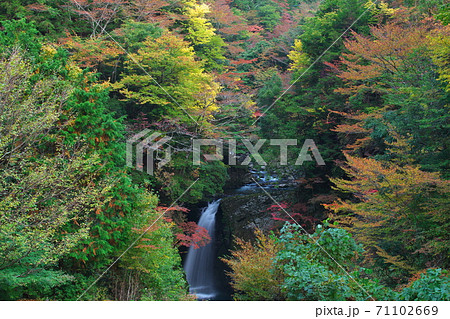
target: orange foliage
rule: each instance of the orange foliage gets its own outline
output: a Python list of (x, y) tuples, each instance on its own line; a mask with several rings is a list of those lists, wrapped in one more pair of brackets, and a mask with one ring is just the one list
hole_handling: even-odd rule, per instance
[[(425, 49), (430, 43), (429, 33), (431, 29), (437, 29), (438, 25), (433, 19), (427, 19), (417, 22), (406, 22), (400, 14), (396, 18), (384, 25), (371, 27), (371, 36), (365, 36), (352, 32), (353, 39), (345, 41), (345, 47), (351, 53), (343, 53), (340, 60), (341, 70), (338, 76), (348, 84), (348, 87), (336, 89), (336, 91), (345, 94), (351, 94), (364, 88), (368, 88), (374, 91), (381, 92), (392, 88), (380, 78), (383, 73), (386, 73), (401, 77), (403, 71), (410, 67), (414, 61), (410, 57), (412, 53), (419, 49)], [(327, 65), (333, 69), (334, 65)]]
[(263, 234), (258, 228), (255, 233), (257, 239), (255, 243), (247, 242), (236, 237), (235, 242), (238, 249), (233, 251), (231, 257), (221, 259), (233, 270), (227, 274), (231, 277), (231, 285), (237, 292), (234, 297), (241, 300), (282, 300), (282, 296), (281, 289), (282, 279), (280, 275), (273, 271), (273, 261), (281, 247), (276, 243), (275, 239)]
[[(441, 254), (446, 251), (447, 241), (442, 239), (438, 233), (431, 230), (438, 225), (449, 225), (448, 203), (446, 199), (450, 190), (450, 181), (444, 180), (440, 177), (439, 173), (422, 171), (418, 166), (411, 165), (405, 161), (401, 162), (389, 161), (379, 161), (372, 158), (360, 158), (345, 154), (348, 163), (342, 168), (351, 179), (330, 179), (339, 191), (353, 193), (355, 200), (338, 200), (331, 204), (323, 205), (331, 211), (330, 217), (340, 222), (342, 226), (356, 235), (358, 239), (365, 243), (372, 257), (378, 255), (386, 261), (406, 270), (413, 271), (398, 255), (398, 251), (402, 251), (402, 255), (414, 253), (426, 253), (431, 257), (442, 258)], [(380, 243), (390, 241), (404, 247), (396, 247), (396, 253), (381, 248)]]

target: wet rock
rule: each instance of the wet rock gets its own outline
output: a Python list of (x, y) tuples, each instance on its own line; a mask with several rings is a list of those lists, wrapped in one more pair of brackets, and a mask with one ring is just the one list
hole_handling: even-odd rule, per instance
[[(264, 231), (272, 230), (278, 224), (272, 218), (271, 214), (266, 210), (276, 203), (267, 194), (262, 191), (246, 195), (233, 195), (222, 199), (219, 211), (219, 218), (221, 218), (222, 230), (220, 239), (227, 248), (231, 247), (233, 242), (233, 236), (241, 238), (245, 240), (250, 240), (254, 238), (254, 229), (258, 228)], [(270, 194), (277, 202), (288, 201), (293, 196), (294, 192), (289, 190), (269, 190)]]
[(248, 166), (233, 166), (228, 169), (228, 171), (229, 179), (228, 179), (224, 188), (225, 190), (229, 190), (236, 189), (244, 185), (252, 182), (252, 175), (250, 171), (249, 170)]

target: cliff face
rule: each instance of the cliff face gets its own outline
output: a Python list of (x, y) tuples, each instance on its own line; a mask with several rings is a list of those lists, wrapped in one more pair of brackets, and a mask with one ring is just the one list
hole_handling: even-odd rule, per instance
[[(233, 237), (238, 237), (246, 240), (250, 240), (254, 238), (253, 232), (256, 227), (264, 231), (269, 231), (279, 226), (279, 222), (273, 220), (270, 213), (266, 210), (276, 203), (265, 193), (261, 189), (261, 192), (257, 192), (245, 195), (234, 195), (223, 198), (219, 210), (220, 223), (222, 227), (219, 238), (223, 247), (231, 248), (233, 244)], [(286, 201), (294, 195), (294, 192), (289, 190), (270, 190), (271, 196), (278, 202)]]
[[(273, 219), (271, 213), (267, 209), (276, 204), (273, 199), (280, 204), (283, 202), (292, 203), (305, 203), (307, 209), (306, 214), (321, 221), (325, 217), (324, 210), (319, 201), (312, 201), (311, 198), (314, 193), (319, 192), (319, 190), (307, 188), (301, 185), (297, 185), (293, 183), (277, 184), (279, 188), (259, 180), (260, 185), (265, 185), (270, 197), (258, 186), (253, 183), (247, 184), (239, 189), (235, 189), (235, 193), (222, 198), (216, 217), (216, 249), (218, 258), (230, 255), (230, 250), (234, 250), (234, 238), (237, 237), (249, 241), (254, 239), (254, 230), (258, 228), (265, 232), (280, 229), (285, 222)], [(230, 269), (219, 258), (216, 265), (216, 276), (221, 279), (218, 281), (224, 286), (231, 296), (232, 290), (229, 284), (229, 278), (225, 275)], [(241, 186), (243, 183), (238, 179), (239, 174), (237, 173), (235, 186)], [(241, 178), (249, 175), (244, 170)], [(243, 191), (247, 193), (237, 193)]]
[[(221, 204), (218, 212), (217, 219), (219, 227), (217, 239), (220, 253), (224, 253), (233, 246), (233, 238), (236, 237), (246, 240), (252, 240), (254, 237), (254, 230), (258, 228), (263, 231), (267, 231), (279, 229), (285, 222), (273, 219), (271, 213), (268, 208), (276, 204), (273, 199), (280, 204), (284, 202), (289, 203), (304, 203), (304, 214), (314, 219), (318, 222), (326, 218), (326, 213), (321, 202), (328, 202), (334, 197), (329, 194), (321, 194), (321, 185), (318, 185), (314, 188), (291, 184), (286, 188), (273, 188), (267, 187), (267, 192), (271, 195), (272, 199), (262, 190), (257, 186), (250, 186), (250, 193), (228, 195), (221, 200)], [(284, 212), (280, 212), (280, 216), (283, 216)]]

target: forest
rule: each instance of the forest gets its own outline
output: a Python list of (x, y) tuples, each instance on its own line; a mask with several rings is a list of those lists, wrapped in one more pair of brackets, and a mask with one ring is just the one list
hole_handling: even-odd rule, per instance
[[(384, 301), (450, 300), (449, 257), (450, 225), (450, 115), (450, 2), (443, 0), (5, 0), (0, 1), (0, 300), (211, 300)], [(192, 289), (186, 258), (206, 247), (214, 247), (213, 271), (223, 286), (225, 297), (202, 298)], [(212, 159), (216, 144), (205, 144), (196, 163), (193, 140), (235, 141), (220, 144), (226, 155)], [(209, 231), (199, 220), (215, 202), (215, 223)], [(158, 132), (130, 152), (128, 145), (148, 132)], [(163, 163), (163, 142), (172, 152)], [(149, 161), (151, 151), (157, 152), (155, 163)], [(287, 150), (274, 141), (287, 141)]]

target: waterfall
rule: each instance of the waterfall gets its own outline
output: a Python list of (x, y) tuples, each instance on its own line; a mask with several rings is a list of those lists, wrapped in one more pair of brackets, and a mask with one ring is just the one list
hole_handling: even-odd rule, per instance
[(197, 295), (198, 299), (212, 299), (217, 295), (218, 291), (214, 284), (214, 276), (215, 250), (214, 246), (215, 216), (220, 204), (220, 199), (210, 203), (209, 203), (207, 207), (203, 208), (198, 225), (205, 228), (208, 232), (211, 238), (210, 243), (205, 246), (195, 249), (192, 245), (189, 249), (184, 267), (190, 288), (190, 293)]

